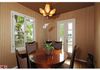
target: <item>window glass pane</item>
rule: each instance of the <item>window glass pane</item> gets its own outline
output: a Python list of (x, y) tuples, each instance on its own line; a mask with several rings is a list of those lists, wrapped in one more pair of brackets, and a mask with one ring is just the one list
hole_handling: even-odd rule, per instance
[(15, 37), (15, 45), (16, 49), (18, 47), (24, 47), (24, 33), (22, 32), (16, 32)]
[(16, 31), (24, 31), (24, 17), (19, 16), (15, 15), (16, 24), (15, 27)]
[(34, 40), (33, 37), (33, 28), (34, 30), (32, 19), (27, 19), (26, 22), (26, 32), (25, 30), (26, 34), (26, 38), (27, 42), (32, 42)]
[(16, 19), (15, 28), (15, 35), (14, 33), (15, 37), (15, 45), (16, 49), (18, 47), (23, 47), (24, 45), (24, 17), (19, 16), (15, 15), (15, 21)]

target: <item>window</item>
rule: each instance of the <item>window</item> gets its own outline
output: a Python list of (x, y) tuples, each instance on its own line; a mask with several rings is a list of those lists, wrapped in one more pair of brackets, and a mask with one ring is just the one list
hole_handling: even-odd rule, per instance
[(69, 20), (65, 20), (59, 21), (57, 23), (57, 39), (58, 41), (62, 41), (62, 46), (64, 49), (66, 51), (70, 53), (72, 53), (73, 48), (75, 45), (75, 19), (67, 19)]
[(18, 50), (24, 50), (25, 48), (25, 42), (30, 42), (35, 41), (35, 23), (33, 18), (19, 13), (12, 11), (11, 14), (12, 27), (12, 31), (11, 29), (12, 33), (11, 36), (12, 34), (11, 39), (12, 37), (11, 46), (12, 44), (11, 48), (11, 52), (14, 52), (16, 47)]

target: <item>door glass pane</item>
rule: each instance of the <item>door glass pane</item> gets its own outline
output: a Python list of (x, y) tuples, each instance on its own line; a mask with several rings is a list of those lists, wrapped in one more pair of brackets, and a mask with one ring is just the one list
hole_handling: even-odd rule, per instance
[(60, 41), (63, 41), (64, 43), (64, 24), (60, 24)]
[(71, 30), (72, 30), (72, 23), (69, 23), (68, 25), (68, 29)]
[(62, 41), (62, 49), (63, 51), (64, 43), (64, 24), (62, 24), (64, 23), (60, 24), (59, 29), (60, 41)]
[(68, 23), (68, 37), (67, 35), (68, 39), (68, 44), (67, 42), (68, 46), (68, 52), (71, 53), (72, 53), (72, 43), (73, 45), (72, 40), (72, 23)]

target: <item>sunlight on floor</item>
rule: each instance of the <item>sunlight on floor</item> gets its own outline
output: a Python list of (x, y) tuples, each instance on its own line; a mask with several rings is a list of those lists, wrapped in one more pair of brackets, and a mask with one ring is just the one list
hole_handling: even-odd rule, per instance
[(70, 65), (70, 61), (68, 60), (67, 59), (64, 63), (68, 64), (69, 65)]

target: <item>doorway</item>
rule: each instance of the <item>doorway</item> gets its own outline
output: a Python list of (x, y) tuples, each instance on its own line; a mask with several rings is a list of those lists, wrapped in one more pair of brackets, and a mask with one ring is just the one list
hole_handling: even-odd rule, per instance
[(75, 19), (69, 19), (65, 20), (62, 20), (57, 22), (57, 41), (62, 41), (62, 46), (63, 50), (69, 53), (72, 53), (73, 48), (75, 45)]

